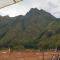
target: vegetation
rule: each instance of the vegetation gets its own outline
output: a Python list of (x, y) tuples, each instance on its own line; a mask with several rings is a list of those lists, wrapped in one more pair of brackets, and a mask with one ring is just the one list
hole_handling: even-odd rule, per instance
[(35, 8), (34, 10), (33, 8), (24, 16), (20, 16), (22, 15), (15, 17), (7, 17), (9, 16), (1, 17), (0, 15), (0, 49), (5, 48), (9, 48), (9, 47), (13, 49), (53, 49), (58, 48), (56, 49), (60, 50), (60, 19), (56, 18), (49, 13), (43, 10), (39, 10)]

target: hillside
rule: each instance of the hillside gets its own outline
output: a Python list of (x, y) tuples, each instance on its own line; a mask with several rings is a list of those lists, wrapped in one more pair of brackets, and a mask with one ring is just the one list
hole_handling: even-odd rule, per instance
[(33, 10), (33, 8), (24, 16), (20, 16), (22, 15), (15, 17), (7, 17), (9, 16), (1, 17), (0, 15), (0, 47), (3, 48), (10, 48), (8, 47), (15, 49), (26, 49), (24, 48), (29, 49), (45, 49), (56, 48), (56, 46), (59, 50), (60, 46), (60, 19), (58, 19), (53, 16), (49, 13), (43, 10), (39, 10), (35, 8)]

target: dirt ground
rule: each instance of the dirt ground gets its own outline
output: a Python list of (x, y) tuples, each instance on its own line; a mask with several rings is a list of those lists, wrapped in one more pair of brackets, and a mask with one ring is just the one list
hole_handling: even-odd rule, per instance
[(41, 52), (37, 51), (39, 52), (33, 51), (35, 52), (29, 51), (23, 51), (19, 52), (9, 52), (11, 53), (7, 52), (0, 52), (0, 60), (51, 60), (53, 56), (60, 54), (60, 52)]

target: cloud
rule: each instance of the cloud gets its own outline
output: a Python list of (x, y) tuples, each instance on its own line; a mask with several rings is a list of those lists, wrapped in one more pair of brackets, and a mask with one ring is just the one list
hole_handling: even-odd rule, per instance
[(58, 17), (60, 17), (60, 0), (23, 0), (23, 1), (9, 7), (7, 7), (3, 9), (0, 10), (0, 14), (3, 15), (8, 15), (12, 17), (15, 16), (20, 15), (24, 15), (31, 9), (29, 8), (34, 8), (43, 9), (49, 12), (55, 16)]

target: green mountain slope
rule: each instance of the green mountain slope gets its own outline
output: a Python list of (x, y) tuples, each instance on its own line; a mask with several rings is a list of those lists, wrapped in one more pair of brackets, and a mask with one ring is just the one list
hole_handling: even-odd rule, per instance
[(45, 49), (56, 48), (56, 46), (59, 50), (60, 44), (59, 45), (60, 37), (60, 19), (58, 19), (53, 16), (49, 13), (43, 10), (39, 10), (35, 8), (34, 10), (33, 8), (24, 16), (18, 16), (13, 18), (7, 17), (9, 16), (4, 17), (0, 17), (0, 47), (3, 48), (10, 48), (8, 47), (13, 48), (20, 49), (18, 48), (23, 49), (21, 48), (25, 49), (23, 48), (30, 49)]

